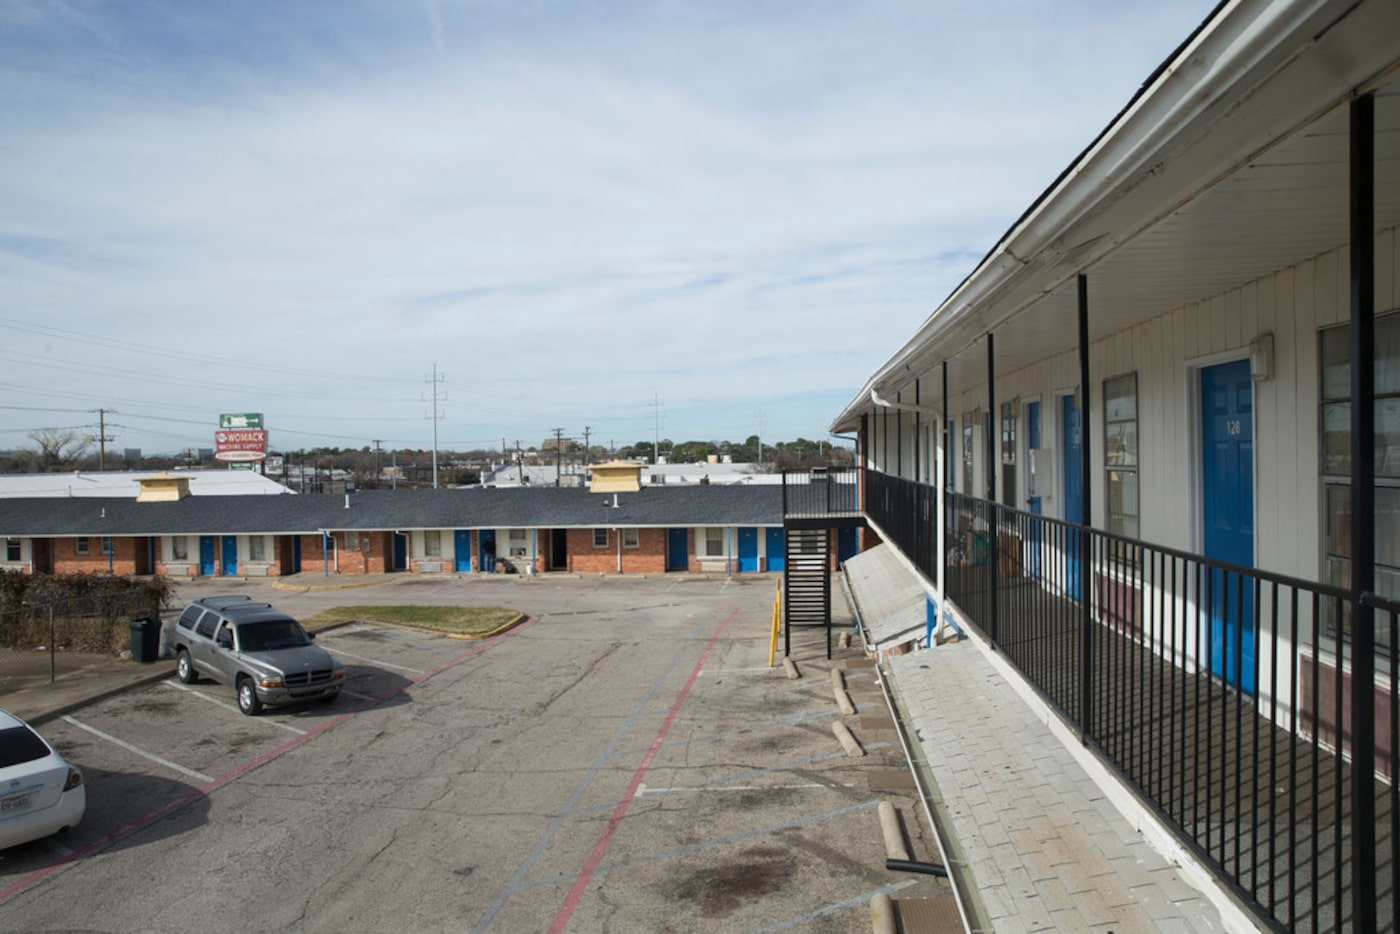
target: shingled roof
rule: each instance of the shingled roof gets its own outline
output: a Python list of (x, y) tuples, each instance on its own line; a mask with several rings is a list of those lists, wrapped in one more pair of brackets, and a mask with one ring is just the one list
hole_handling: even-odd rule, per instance
[(346, 494), (249, 497), (189, 497), (177, 502), (139, 503), (133, 498), (83, 497), (0, 499), (0, 537), (128, 536), (244, 534), (313, 534), (324, 530), (399, 531), (422, 529), (766, 526), (782, 525), (782, 488), (774, 485), (698, 485), (646, 487), (635, 493), (601, 495), (584, 489), (526, 488), (401, 491), (368, 491)]

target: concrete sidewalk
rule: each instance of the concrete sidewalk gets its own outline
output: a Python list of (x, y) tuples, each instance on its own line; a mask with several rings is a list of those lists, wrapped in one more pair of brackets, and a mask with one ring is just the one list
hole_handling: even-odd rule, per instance
[[(913, 763), (924, 776), (934, 820), (974, 929), (1005, 931), (1255, 931), (1261, 928), (1070, 732), (1006, 662), (975, 634), (963, 641), (886, 657), (889, 687), (922, 763)], [(845, 578), (869, 645), (894, 647), (908, 639), (908, 593), (916, 591), (922, 605), (923, 586), (892, 549), (871, 549)]]

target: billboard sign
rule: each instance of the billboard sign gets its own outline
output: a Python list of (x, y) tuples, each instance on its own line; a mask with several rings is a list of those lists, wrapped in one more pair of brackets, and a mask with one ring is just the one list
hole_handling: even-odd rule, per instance
[(264, 427), (262, 413), (243, 413), (241, 414), (220, 414), (219, 429), (260, 429)]
[(241, 430), (220, 430), (215, 433), (216, 450), (214, 456), (218, 461), (260, 461), (266, 457), (266, 433), (262, 428)]

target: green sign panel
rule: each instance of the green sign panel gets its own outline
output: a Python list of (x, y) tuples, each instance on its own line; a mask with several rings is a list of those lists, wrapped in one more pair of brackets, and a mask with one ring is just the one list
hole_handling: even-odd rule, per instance
[(263, 413), (244, 413), (242, 414), (221, 414), (219, 428), (224, 429), (259, 429), (263, 427)]

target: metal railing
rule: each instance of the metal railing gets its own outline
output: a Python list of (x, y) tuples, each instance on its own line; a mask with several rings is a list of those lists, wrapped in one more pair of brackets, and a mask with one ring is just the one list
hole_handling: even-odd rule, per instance
[(785, 517), (801, 517), (816, 518), (834, 516), (854, 516), (859, 514), (859, 471), (854, 468), (842, 469), (819, 469), (807, 471), (784, 471), (783, 476), (783, 508)]
[[(1393, 929), (1400, 862), (1400, 805), (1394, 780), (1400, 762), (1399, 605), (1368, 595), (1361, 601), (1374, 608), (1377, 676), (1372, 686), (1350, 683), (1353, 595), (1335, 587), (1242, 567), (949, 493), (946, 512), (944, 572), (946, 594), (1181, 838), (1269, 924), (1288, 930)], [(937, 489), (869, 470), (865, 479), (865, 514), (933, 581), (940, 557), (934, 553)], [(1368, 781), (1352, 775), (1352, 690), (1370, 690), (1375, 717), (1374, 770)], [(1351, 895), (1358, 866), (1375, 866), (1374, 898), (1355, 918)], [(1375, 826), (1352, 826), (1357, 787), (1374, 796)]]

